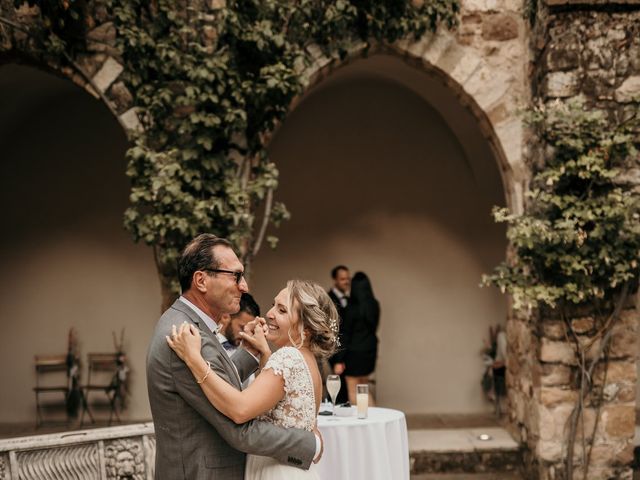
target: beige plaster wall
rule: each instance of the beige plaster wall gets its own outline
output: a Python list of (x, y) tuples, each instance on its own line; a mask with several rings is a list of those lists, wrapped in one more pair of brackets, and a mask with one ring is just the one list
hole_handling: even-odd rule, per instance
[[(263, 250), (255, 264), (252, 288), (265, 311), (274, 292), (291, 276), (309, 277), (329, 286), (328, 270), (339, 261), (369, 273), (383, 310), (378, 375), (380, 403), (412, 412), (475, 412), (489, 408), (480, 395), (479, 382), (482, 369), (479, 352), (489, 324), (504, 320), (504, 300), (493, 291), (478, 288), (480, 274), (503, 257), (504, 233), (491, 222), (488, 212), (494, 203), (503, 203), (500, 178), (493, 158), (472, 119), (446, 88), (427, 77), (374, 59), (363, 68), (350, 67), (335, 73), (330, 81), (323, 82), (290, 116), (271, 144), (272, 155), (281, 168), (283, 184), (277, 195), (289, 205), (294, 218), (280, 229), (281, 244), (277, 251)], [(112, 350), (111, 332), (126, 328), (125, 348), (131, 361), (131, 396), (125, 419), (149, 419), (144, 370), (146, 345), (159, 312), (159, 290), (149, 248), (133, 244), (121, 225), (129, 187), (124, 176), (126, 142), (117, 124), (102, 105), (69, 83), (24, 67), (4, 66), (0, 70), (0, 199), (7, 208), (0, 238), (0, 322), (0, 362), (13, 368), (1, 370), (0, 422), (30, 422), (35, 418), (33, 354), (64, 353), (68, 328), (75, 325), (83, 353)], [(376, 77), (366, 66), (384, 67), (386, 78)]]
[[(146, 246), (134, 245), (122, 227), (122, 215), (127, 204), (128, 182), (124, 174), (126, 140), (117, 122), (103, 105), (72, 84), (29, 68), (7, 65), (0, 68), (0, 204), (4, 205), (0, 239), (0, 320), (2, 327), (0, 337), (0, 386), (0, 422), (32, 422), (35, 415), (33, 355), (66, 353), (68, 329), (73, 326), (77, 329), (83, 361), (88, 352), (113, 352), (112, 332), (125, 328), (125, 349), (131, 362), (130, 401), (124, 417), (128, 419), (150, 419), (144, 368), (146, 346), (160, 309), (159, 287), (150, 250)], [(81, 379), (86, 380), (86, 365)]]
[[(288, 205), (293, 219), (277, 231), (281, 243), (276, 251), (263, 250), (256, 261), (252, 288), (265, 311), (273, 295), (289, 277), (306, 277), (330, 286), (329, 270), (340, 262), (369, 274), (382, 310), (378, 375), (378, 403), (413, 413), (477, 412), (489, 409), (480, 391), (482, 341), (490, 324), (505, 321), (505, 300), (493, 290), (478, 288), (481, 275), (504, 256), (504, 232), (493, 224), (489, 215), (492, 204), (504, 203), (497, 167), (487, 147), (462, 110), (445, 112), (452, 127), (417, 93), (401, 85), (402, 77), (394, 81), (377, 76), (359, 65), (348, 67), (308, 96), (288, 118), (271, 143), (271, 155), (280, 168), (282, 184), (276, 196)], [(447, 91), (422, 74), (421, 85), (441, 103), (447, 102)], [(462, 138), (456, 138), (451, 129), (467, 132)]]

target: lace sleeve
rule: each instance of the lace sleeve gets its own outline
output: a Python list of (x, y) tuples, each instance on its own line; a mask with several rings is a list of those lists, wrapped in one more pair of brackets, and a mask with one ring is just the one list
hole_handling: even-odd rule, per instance
[(284, 386), (285, 392), (289, 392), (294, 381), (299, 379), (300, 375), (300, 366), (301, 368), (299, 352), (293, 347), (282, 347), (271, 355), (264, 368), (265, 369), (272, 369), (274, 374), (282, 376), (284, 381)]
[(285, 396), (268, 412), (260, 418), (287, 428), (300, 428), (311, 431), (315, 422), (315, 399), (311, 375), (301, 352), (293, 347), (283, 347), (269, 357), (264, 369), (272, 369), (275, 374), (283, 377)]

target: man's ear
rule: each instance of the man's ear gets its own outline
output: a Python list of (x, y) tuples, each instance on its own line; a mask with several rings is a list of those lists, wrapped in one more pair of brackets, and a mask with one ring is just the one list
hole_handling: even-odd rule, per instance
[(192, 283), (192, 287), (197, 289), (201, 293), (206, 293), (207, 291), (206, 279), (207, 275), (206, 272), (200, 271), (196, 271), (193, 276)]

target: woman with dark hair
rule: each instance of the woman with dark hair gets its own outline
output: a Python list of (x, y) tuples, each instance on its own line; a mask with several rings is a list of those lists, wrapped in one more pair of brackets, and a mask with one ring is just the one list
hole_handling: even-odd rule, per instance
[[(378, 301), (375, 299), (369, 278), (362, 272), (356, 272), (352, 279), (349, 302), (345, 310), (343, 335), (341, 340), (344, 351), (345, 375), (350, 403), (356, 405), (356, 384), (368, 384), (370, 375), (375, 369), (378, 341), (376, 333), (379, 322), (380, 310)], [(370, 393), (369, 406), (373, 405), (373, 400)]]

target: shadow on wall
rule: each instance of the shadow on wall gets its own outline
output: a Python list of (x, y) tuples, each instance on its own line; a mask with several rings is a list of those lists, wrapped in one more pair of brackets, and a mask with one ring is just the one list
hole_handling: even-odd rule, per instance
[[(130, 401), (124, 419), (150, 419), (144, 370), (146, 347), (160, 309), (160, 294), (151, 251), (144, 246), (134, 244), (122, 226), (122, 216), (128, 202), (129, 185), (124, 173), (127, 141), (119, 125), (105, 106), (71, 83), (26, 67), (8, 65), (0, 68), (0, 150), (0, 202), (11, 207), (5, 210), (0, 241), (0, 256), (3, 266), (0, 276), (0, 316), (3, 320), (3, 334), (0, 338), (0, 363), (14, 365), (0, 373), (3, 394), (0, 398), (0, 422), (35, 422), (35, 401), (32, 389), (35, 382), (33, 359), (34, 354), (66, 353), (68, 328), (76, 326), (83, 363), (88, 352), (113, 352), (112, 332), (125, 328), (125, 349), (131, 366)], [(85, 365), (81, 381), (86, 382)]]
[[(506, 243), (503, 229), (493, 223), (490, 212), (493, 205), (504, 203), (499, 173), (488, 146), (475, 138), (457, 138), (440, 115), (419, 95), (395, 82), (369, 75), (361, 75), (327, 85), (308, 96), (287, 119), (271, 143), (271, 155), (281, 171), (281, 185), (276, 195), (292, 211), (292, 219), (275, 232), (281, 239), (277, 251), (263, 251), (256, 261), (252, 288), (265, 309), (286, 279), (296, 277), (310, 278), (330, 286), (329, 269), (340, 262), (369, 274), (381, 305), (380, 348), (377, 374), (379, 403), (414, 413), (469, 413), (489, 410), (479, 387), (482, 369), (480, 350), (489, 325), (506, 319), (504, 300), (495, 290), (478, 288), (481, 275), (503, 258)], [(466, 142), (485, 145), (468, 158)], [(478, 183), (477, 169), (481, 169), (483, 185)]]

